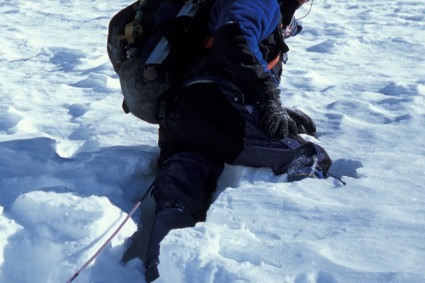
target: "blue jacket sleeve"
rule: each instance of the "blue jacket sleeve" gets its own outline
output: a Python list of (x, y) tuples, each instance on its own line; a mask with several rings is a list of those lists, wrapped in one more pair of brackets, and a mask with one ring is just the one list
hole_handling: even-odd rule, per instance
[(258, 101), (267, 93), (275, 91), (279, 81), (267, 68), (267, 62), (265, 61), (259, 48), (259, 43), (270, 35), (278, 26), (280, 22), (280, 12), (277, 0), (218, 0), (211, 12), (210, 30), (214, 37), (214, 42), (213, 49), (218, 61), (230, 72), (235, 80), (245, 91), (253, 99)]

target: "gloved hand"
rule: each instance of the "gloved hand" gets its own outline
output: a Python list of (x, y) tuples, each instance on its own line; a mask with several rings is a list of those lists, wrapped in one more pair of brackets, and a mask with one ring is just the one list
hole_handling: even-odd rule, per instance
[(260, 126), (267, 135), (272, 138), (281, 139), (291, 134), (297, 135), (298, 131), (296, 122), (291, 118), (287, 111), (287, 109), (282, 107), (278, 91), (273, 92), (263, 96), (262, 100), (257, 102), (260, 112)]
[(298, 134), (305, 134), (313, 136), (315, 136), (316, 130), (316, 126), (314, 122), (310, 117), (300, 110), (296, 109), (291, 109), (287, 108), (286, 111), (291, 119), (295, 122), (297, 126)]

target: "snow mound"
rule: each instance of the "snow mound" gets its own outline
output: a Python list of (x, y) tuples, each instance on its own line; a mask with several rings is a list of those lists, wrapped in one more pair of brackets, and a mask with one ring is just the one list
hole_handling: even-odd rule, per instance
[[(64, 282), (70, 277), (95, 253), (127, 215), (113, 204), (105, 197), (95, 196), (79, 196), (72, 193), (61, 193), (37, 190), (19, 196), (12, 205), (10, 213), (13, 217), (22, 227), (19, 231), (13, 231), (12, 226), (8, 243), (5, 247), (4, 254), (5, 261), (0, 278), (0, 282), (5, 282), (2, 278), (16, 282), (27, 282), (28, 278), (33, 278), (32, 282), (48, 283), (52, 282)], [(123, 249), (123, 244), (136, 228), (136, 224), (130, 219), (120, 232), (87, 270), (78, 279), (78, 283), (91, 282), (91, 272), (100, 272), (96, 282), (107, 282), (101, 280), (113, 280), (108, 282), (120, 282), (121, 278), (138, 280), (142, 278), (140, 266), (136, 263), (125, 269), (119, 262)], [(0, 219), (0, 225), (4, 222)]]

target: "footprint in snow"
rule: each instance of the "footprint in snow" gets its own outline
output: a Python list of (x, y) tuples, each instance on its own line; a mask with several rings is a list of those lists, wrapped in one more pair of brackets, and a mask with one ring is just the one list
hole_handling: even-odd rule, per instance
[(81, 59), (86, 57), (87, 55), (80, 51), (75, 49), (58, 47), (52, 48), (47, 48), (42, 51), (42, 55), (46, 55), (50, 58), (49, 62), (57, 66), (60, 71), (71, 72), (81, 63)]
[(63, 106), (67, 109), (68, 109), (68, 114), (69, 114), (75, 119), (82, 116), (92, 108), (86, 104), (81, 104), (78, 103), (74, 104), (67, 104)]

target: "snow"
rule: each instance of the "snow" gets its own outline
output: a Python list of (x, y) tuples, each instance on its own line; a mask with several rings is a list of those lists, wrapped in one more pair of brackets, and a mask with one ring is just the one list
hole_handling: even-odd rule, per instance
[[(314, 117), (318, 126), (318, 137), (315, 141), (327, 149), (334, 161), (332, 172), (348, 183), (346, 187), (334, 178), (286, 183), (286, 176), (274, 176), (270, 170), (227, 166), (220, 180), (215, 200), (208, 213), (207, 221), (190, 228), (171, 231), (161, 246), (160, 282), (283, 282), (306, 283), (361, 282), (425, 282), (425, 202), (424, 198), (425, 150), (425, 1), (315, 1), (311, 13), (301, 21), (304, 27), (300, 35), (287, 41), (291, 49), (282, 80), (282, 99), (287, 106), (298, 107)], [(157, 128), (121, 111), (121, 96), (118, 80), (107, 57), (105, 45), (108, 21), (117, 11), (131, 3), (124, 1), (47, 1), (0, 0), (0, 43), (0, 220), (0, 282), (31, 283), (65, 282), (96, 252), (123, 220), (152, 182), (156, 171), (157, 145)], [(101, 282), (144, 282), (142, 262), (136, 259), (124, 266), (120, 262), (126, 239), (135, 231), (139, 216), (137, 212), (94, 262), (75, 279), (76, 283)], [(308, 10), (308, 4), (296, 14), (301, 18)]]

